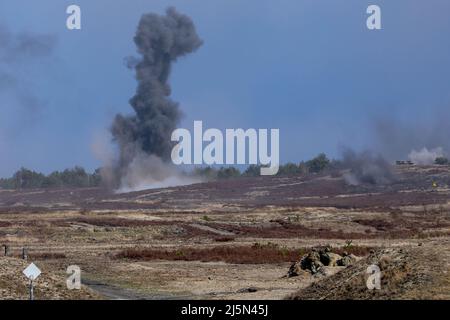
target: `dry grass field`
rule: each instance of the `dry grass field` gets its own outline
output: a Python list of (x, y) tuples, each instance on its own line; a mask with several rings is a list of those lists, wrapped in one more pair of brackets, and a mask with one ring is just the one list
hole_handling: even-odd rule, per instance
[[(103, 189), (83, 189), (0, 191), (0, 245), (10, 246), (9, 256), (0, 256), (0, 299), (27, 299), (27, 286), (22, 271), (32, 260), (43, 272), (36, 284), (36, 299), (43, 299), (342, 299), (400, 299), (417, 298), (450, 299), (450, 168), (445, 166), (397, 166), (397, 181), (384, 185), (348, 185), (342, 177), (324, 174), (288, 177), (239, 178), (165, 189), (156, 189), (124, 194), (115, 194)], [(355, 264), (347, 267), (330, 267), (320, 276), (303, 271), (296, 277), (285, 277), (293, 260), (297, 261), (312, 248), (329, 245), (338, 253), (349, 252), (360, 258)], [(365, 270), (371, 262), (382, 266), (382, 290), (370, 291), (365, 286)], [(67, 290), (65, 282), (68, 265), (77, 265), (82, 269), (82, 290)], [(21, 260), (22, 247), (28, 248), (28, 261)]]

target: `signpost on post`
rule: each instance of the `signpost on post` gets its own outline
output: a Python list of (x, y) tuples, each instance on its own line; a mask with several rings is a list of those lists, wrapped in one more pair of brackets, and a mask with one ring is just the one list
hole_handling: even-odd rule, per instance
[(29, 290), (30, 300), (34, 300), (34, 286), (33, 281), (37, 279), (41, 273), (40, 269), (33, 263), (31, 263), (24, 271), (23, 269), (23, 273), (30, 281)]

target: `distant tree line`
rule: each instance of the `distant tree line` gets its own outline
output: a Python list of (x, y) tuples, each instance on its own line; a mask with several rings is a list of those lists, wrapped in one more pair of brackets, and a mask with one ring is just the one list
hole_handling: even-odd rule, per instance
[(438, 165), (449, 165), (450, 163), (449, 159), (445, 157), (439, 157), (435, 159), (435, 164)]
[[(303, 161), (298, 164), (290, 162), (280, 166), (277, 175), (281, 176), (286, 175), (296, 175), (312, 173), (318, 173), (335, 168), (339, 167), (339, 162), (335, 160), (330, 160), (323, 152), (316, 157), (308, 161)], [(261, 165), (250, 165), (242, 172), (238, 169), (234, 167), (222, 167), (217, 169), (209, 166), (195, 169), (193, 175), (205, 177), (207, 179), (223, 179), (239, 177), (249, 177), (260, 176)]]
[[(290, 162), (280, 166), (277, 176), (302, 175), (303, 174), (315, 174), (325, 172), (335, 172), (335, 170), (344, 169), (345, 165), (339, 160), (331, 160), (323, 153), (322, 153), (310, 160), (301, 162), (297, 164)], [(204, 177), (209, 180), (214, 179), (225, 179), (239, 177), (251, 177), (260, 176), (261, 165), (250, 165), (242, 172), (238, 169), (234, 167), (222, 167), (217, 169), (209, 166), (195, 169), (193, 173), (195, 175)], [(445, 157), (438, 157), (435, 161), (435, 165), (450, 165), (450, 160)]]
[[(46, 175), (24, 168), (17, 171), (11, 178), (0, 178), (0, 189), (18, 189), (41, 188), (51, 188), (74, 187), (80, 188), (87, 187), (96, 187), (102, 184), (100, 169), (96, 169), (93, 173), (86, 172), (84, 168), (78, 166), (62, 171), (56, 171)], [(280, 166), (277, 175), (282, 176), (310, 174), (315, 174), (325, 172), (331, 172), (335, 169), (342, 169), (342, 163), (338, 160), (330, 160), (323, 152), (313, 159), (296, 164), (291, 162)], [(253, 177), (260, 176), (261, 165), (249, 165), (242, 173), (237, 167), (225, 167), (217, 168), (208, 166), (195, 168), (189, 175), (204, 177), (207, 180), (226, 179), (240, 177)], [(449, 159), (444, 157), (440, 157), (435, 160), (435, 165), (450, 165)]]
[(5, 189), (16, 189), (39, 188), (77, 187), (94, 187), (100, 185), (101, 181), (100, 169), (95, 170), (93, 173), (87, 173), (84, 168), (76, 166), (76, 167), (62, 171), (55, 171), (48, 175), (46, 175), (24, 168), (22, 168), (15, 173), (11, 178), (0, 178), (0, 188)]
[[(77, 166), (63, 171), (56, 171), (47, 175), (24, 168), (22, 168), (14, 173), (11, 178), (0, 178), (0, 189), (20, 189), (43, 188), (53, 188), (74, 187), (78, 188), (89, 187), (96, 187), (102, 184), (100, 169), (95, 170), (93, 173), (89, 173), (82, 167)], [(261, 165), (249, 165), (246, 170), (242, 172), (237, 168), (231, 166), (227, 167), (216, 168), (208, 166), (194, 169), (190, 174), (191, 175), (204, 177), (206, 180), (225, 179), (240, 177), (247, 177), (260, 176)], [(290, 175), (312, 173), (318, 173), (332, 167), (333, 162), (328, 159), (325, 154), (321, 154), (313, 159), (299, 164), (289, 163), (280, 166), (278, 175)]]

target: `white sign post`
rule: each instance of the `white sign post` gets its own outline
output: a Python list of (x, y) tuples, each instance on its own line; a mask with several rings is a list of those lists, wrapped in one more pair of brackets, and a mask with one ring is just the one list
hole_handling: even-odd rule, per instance
[(33, 263), (31, 263), (24, 271), (23, 269), (23, 273), (30, 281), (30, 289), (29, 287), (30, 293), (30, 300), (34, 300), (34, 294), (33, 289), (34, 291), (33, 281), (37, 279), (41, 273), (40, 269)]

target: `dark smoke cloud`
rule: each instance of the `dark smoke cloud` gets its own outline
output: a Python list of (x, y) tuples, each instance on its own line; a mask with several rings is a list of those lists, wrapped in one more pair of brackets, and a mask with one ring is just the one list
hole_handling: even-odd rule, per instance
[(349, 170), (344, 176), (345, 180), (351, 185), (368, 184), (386, 184), (395, 180), (395, 174), (394, 176), (392, 165), (381, 156), (370, 151), (366, 151), (358, 153), (350, 149), (344, 149), (342, 152), (342, 167)]
[(191, 19), (187, 16), (179, 13), (173, 8), (168, 8), (164, 16), (151, 13), (143, 15), (139, 23), (134, 39), (140, 59), (130, 58), (126, 60), (127, 66), (135, 69), (138, 86), (135, 96), (130, 99), (130, 104), (134, 111), (133, 115), (129, 116), (117, 115), (113, 123), (111, 130), (113, 137), (119, 148), (119, 157), (116, 171), (122, 178), (127, 175), (138, 158), (142, 158), (142, 153), (148, 156), (156, 157), (167, 163), (170, 158), (172, 144), (170, 140), (172, 132), (176, 128), (181, 116), (178, 103), (170, 99), (171, 89), (168, 83), (172, 64), (179, 58), (196, 50), (202, 45), (202, 41), (197, 34), (196, 29)]

